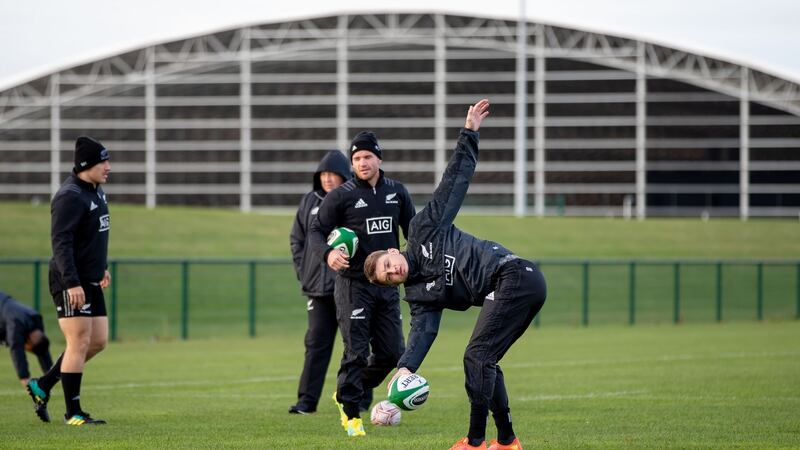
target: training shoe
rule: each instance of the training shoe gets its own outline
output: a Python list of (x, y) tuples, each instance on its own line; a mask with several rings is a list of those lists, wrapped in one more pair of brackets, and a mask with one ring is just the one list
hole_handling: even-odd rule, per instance
[(314, 410), (298, 405), (294, 405), (289, 408), (288, 412), (291, 414), (308, 415), (316, 413), (316, 412), (315, 408)]
[(361, 418), (354, 418), (346, 421), (345, 428), (349, 437), (357, 437), (366, 435)]
[(34, 404), (35, 412), (42, 422), (51, 422), (47, 408), (47, 404), (49, 400), (49, 395), (40, 387), (36, 378), (32, 378), (27, 381), (26, 390), (32, 399)]
[(473, 446), (469, 445), (469, 440), (466, 436), (455, 443), (449, 450), (488, 450), (484, 441), (481, 442), (480, 446)]
[(515, 437), (512, 443), (506, 445), (499, 443), (496, 439), (492, 440), (487, 450), (524, 450), (518, 438)]
[(347, 424), (348, 418), (346, 414), (343, 409), (343, 405), (339, 402), (337, 398), (336, 391), (334, 391), (332, 398), (338, 409), (340, 416), (341, 425), (346, 429), (347, 429)]
[(89, 414), (84, 412), (80, 412), (82, 413), (75, 414), (70, 417), (69, 418), (66, 414), (64, 420), (65, 424), (73, 426), (92, 425), (101, 425), (106, 424), (106, 421), (99, 419), (95, 419), (91, 418)]

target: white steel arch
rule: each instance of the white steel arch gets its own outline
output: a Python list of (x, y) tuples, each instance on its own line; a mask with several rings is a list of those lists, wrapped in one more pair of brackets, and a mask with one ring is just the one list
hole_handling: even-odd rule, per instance
[[(414, 129), (434, 128), (430, 143), (402, 142), (411, 151), (415, 146), (435, 149), (431, 164), (411, 161), (396, 166), (412, 171), (424, 168), (439, 177), (446, 153), (445, 127), (453, 127), (446, 106), (472, 101), (472, 95), (444, 92), (449, 83), (466, 83), (486, 77), (500, 83), (516, 79), (514, 72), (449, 72), (447, 62), (458, 59), (514, 59), (521, 47), (536, 64), (523, 66), (534, 86), (528, 97), (534, 113), (524, 122), (533, 129), (533, 140), (517, 138), (516, 152), (524, 156), (532, 148), (535, 156), (524, 161), (526, 171), (535, 174), (535, 183), (520, 190), (511, 183), (486, 181), (475, 185), (471, 192), (489, 195), (513, 195), (516, 206), (529, 204), (528, 194), (534, 194), (535, 214), (545, 214), (545, 193), (566, 196), (588, 189), (568, 184), (553, 186), (544, 179), (553, 172), (625, 171), (635, 173), (635, 183), (593, 183), (590, 193), (604, 195), (631, 194), (637, 197), (637, 215), (645, 217), (648, 193), (673, 192), (679, 195), (684, 186), (661, 187), (647, 185), (646, 172), (669, 164), (647, 165), (647, 148), (690, 147), (693, 142), (679, 139), (648, 140), (646, 129), (666, 120), (647, 115), (647, 103), (661, 94), (647, 92), (647, 79), (671, 79), (709, 91), (693, 94), (694, 100), (723, 101), (731, 99), (740, 102), (737, 137), (709, 139), (709, 147), (740, 148), (738, 214), (745, 218), (753, 211), (749, 206), (749, 195), (782, 190), (790, 196), (800, 192), (800, 182), (751, 188), (748, 175), (750, 170), (768, 167), (769, 163), (752, 164), (748, 156), (751, 143), (767, 148), (800, 147), (797, 138), (752, 138), (748, 131), (751, 125), (766, 125), (768, 118), (752, 119), (748, 105), (753, 101), (788, 114), (772, 118), (780, 124), (795, 125), (800, 114), (800, 94), (797, 83), (733, 63), (639, 40), (530, 22), (519, 28), (516, 21), (440, 14), (344, 14), (342, 15), (252, 26), (150, 46), (65, 70), (0, 92), (0, 172), (3, 166), (3, 150), (38, 149), (36, 140), (3, 141), (3, 130), (49, 129), (51, 158), (47, 169), (51, 183), (27, 190), (30, 195), (52, 192), (65, 168), (59, 150), (64, 148), (62, 129), (102, 127), (145, 130), (145, 182), (126, 186), (129, 192), (143, 194), (147, 205), (155, 207), (160, 191), (178, 195), (199, 191), (236, 194), (240, 208), (250, 210), (253, 196), (300, 192), (307, 187), (279, 182), (255, 187), (250, 172), (280, 170), (280, 163), (266, 165), (251, 159), (253, 152), (312, 146), (301, 139), (259, 141), (253, 137), (253, 128), (333, 127), (336, 131), (330, 145), (342, 148), (354, 123), (364, 126), (399, 126)], [(240, 153), (238, 164), (215, 163), (213, 171), (242, 174), (235, 185), (207, 187), (192, 184), (166, 186), (158, 182), (157, 170), (178, 172), (180, 167), (156, 164), (159, 129), (238, 129), (238, 139), (189, 144), (199, 148), (233, 149)], [(545, 150), (581, 148), (635, 148), (634, 160), (588, 164), (545, 161)], [(434, 105), (433, 121), (422, 118), (353, 120), (349, 112), (358, 104)], [(592, 126), (634, 126), (635, 137), (595, 140), (578, 138), (555, 141), (545, 137), (547, 127)], [(598, 103), (633, 103), (636, 113), (629, 117), (593, 116), (564, 117), (547, 115), (547, 105)], [(635, 88), (629, 92), (549, 93), (544, 85), (560, 79), (633, 80)], [(337, 108), (333, 118), (284, 119), (252, 117), (252, 108), (265, 105), (332, 105)], [(61, 117), (64, 108), (96, 105), (145, 108), (142, 119), (116, 119), (83, 121)], [(252, 72), (251, 65), (274, 59), (336, 61), (335, 72), (275, 73)], [(238, 117), (228, 119), (158, 118), (157, 107), (189, 107), (195, 104), (239, 107)], [(432, 83), (435, 94), (365, 95), (348, 92), (352, 83)], [(255, 95), (251, 89), (258, 83), (336, 84), (336, 95)], [(432, 71), (388, 73), (351, 72), (350, 67), (362, 60), (378, 64), (409, 59), (435, 61)], [(161, 98), (158, 87), (201, 83), (238, 86), (238, 94)], [(544, 61), (561, 59), (587, 62), (617, 70), (557, 73), (548, 70)], [(512, 172), (515, 168), (499, 159), (481, 168), (490, 172)], [(1, 185), (0, 194), (25, 194), (25, 187)], [(711, 195), (733, 193), (728, 185), (704, 189)], [(717, 126), (731, 122), (728, 117), (704, 118)], [(609, 208), (587, 208), (578, 213), (607, 213)], [(514, 102), (508, 94), (492, 95), (500, 103)], [(185, 171), (213, 170), (194, 162)], [(515, 123), (497, 117), (495, 124), (513, 128)], [(790, 211), (762, 210), (764, 214), (791, 215)], [(434, 183), (433, 179), (416, 187), (422, 193)], [(167, 146), (177, 151), (185, 150), (178, 141)], [(142, 89), (143, 95), (121, 95)], [(528, 42), (520, 46), (520, 30)], [(784, 169), (799, 169), (791, 162)], [(225, 70), (235, 63), (237, 71)]]

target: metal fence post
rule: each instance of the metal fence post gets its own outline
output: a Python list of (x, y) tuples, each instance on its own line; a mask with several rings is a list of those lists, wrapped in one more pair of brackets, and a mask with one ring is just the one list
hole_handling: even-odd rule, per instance
[(588, 326), (589, 320), (589, 266), (590, 262), (586, 261), (583, 264), (583, 281), (582, 304), (582, 322), (583, 326)]
[(629, 325), (634, 325), (635, 321), (636, 285), (636, 264), (633, 260), (629, 264)]
[(716, 318), (717, 322), (722, 322), (722, 262), (717, 262), (716, 267)]
[(185, 260), (181, 263), (182, 269), (182, 298), (181, 309), (181, 336), (183, 340), (188, 339), (188, 327), (189, 289), (188, 281), (189, 275), (189, 262)]
[(40, 281), (41, 261), (39, 260), (34, 261), (33, 274), (33, 298), (34, 308), (37, 312), (41, 313), (40, 285)]
[(249, 280), (248, 301), (249, 309), (248, 307), (249, 321), (249, 337), (255, 337), (256, 333), (255, 327), (256, 325), (255, 315), (256, 309), (256, 265), (254, 261), (249, 261)]
[(763, 320), (763, 263), (759, 262), (756, 267), (757, 271), (757, 300), (756, 304), (757, 310), (757, 320)]
[(674, 293), (673, 322), (676, 324), (680, 322), (680, 263), (675, 261), (674, 266), (674, 286), (673, 293)]
[(112, 261), (110, 265), (111, 285), (111, 296), (110, 319), (110, 338), (112, 342), (117, 340), (117, 282), (118, 284), (117, 275), (117, 261)]

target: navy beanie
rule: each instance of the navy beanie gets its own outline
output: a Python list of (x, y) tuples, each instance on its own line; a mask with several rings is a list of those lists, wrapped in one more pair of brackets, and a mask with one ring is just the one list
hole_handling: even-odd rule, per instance
[(350, 148), (350, 156), (351, 162), (354, 153), (361, 150), (369, 151), (375, 154), (378, 158), (382, 160), (381, 148), (378, 144), (377, 138), (372, 131), (362, 131), (353, 138)]
[(88, 136), (81, 136), (76, 139), (74, 158), (74, 172), (78, 173), (88, 169), (101, 162), (109, 159), (109, 154), (107, 149), (97, 140)]

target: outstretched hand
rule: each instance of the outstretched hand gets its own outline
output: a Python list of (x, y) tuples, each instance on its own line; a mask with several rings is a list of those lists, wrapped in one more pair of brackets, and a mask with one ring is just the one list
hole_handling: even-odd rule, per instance
[(489, 111), (488, 109), (490, 104), (488, 99), (482, 99), (475, 104), (469, 107), (466, 118), (465, 125), (464, 127), (473, 131), (478, 131), (481, 123), (485, 117), (489, 115)]
[(391, 388), (394, 382), (397, 378), (411, 374), (412, 372), (408, 369), (404, 367), (402, 367), (397, 370), (388, 383), (387, 386), (388, 393), (391, 394)]

